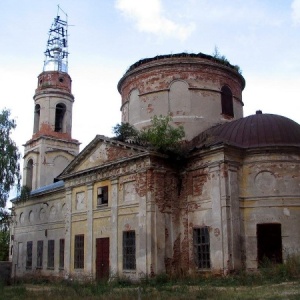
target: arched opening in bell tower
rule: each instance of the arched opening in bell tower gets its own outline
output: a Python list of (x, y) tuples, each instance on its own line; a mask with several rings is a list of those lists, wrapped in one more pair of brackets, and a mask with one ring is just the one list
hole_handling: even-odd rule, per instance
[(60, 103), (56, 105), (55, 118), (55, 132), (63, 132), (64, 130), (64, 122), (66, 109), (66, 105), (62, 103)]
[(39, 131), (40, 119), (40, 105), (38, 104), (35, 105), (34, 116), (34, 133), (38, 132)]

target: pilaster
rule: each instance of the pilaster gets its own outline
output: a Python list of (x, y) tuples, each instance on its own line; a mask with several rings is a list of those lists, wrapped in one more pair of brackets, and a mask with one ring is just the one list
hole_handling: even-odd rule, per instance
[(119, 252), (118, 245), (118, 179), (114, 179), (116, 180), (112, 180), (111, 185), (111, 225), (110, 246), (110, 277), (118, 276), (118, 250)]

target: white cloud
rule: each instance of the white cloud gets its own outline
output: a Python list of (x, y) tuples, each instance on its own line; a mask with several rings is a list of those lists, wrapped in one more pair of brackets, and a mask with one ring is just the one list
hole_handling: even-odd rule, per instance
[(299, 24), (300, 26), (300, 0), (294, 0), (291, 5), (292, 11), (292, 18), (295, 24)]
[(184, 40), (192, 33), (195, 28), (194, 24), (190, 24), (186, 25), (180, 24), (171, 20), (164, 15), (163, 6), (162, 8), (161, 0), (117, 0), (115, 5), (122, 13), (134, 21), (136, 26), (139, 31), (144, 32), (152, 33), (161, 36), (161, 35), (165, 36), (174, 37), (179, 39)]

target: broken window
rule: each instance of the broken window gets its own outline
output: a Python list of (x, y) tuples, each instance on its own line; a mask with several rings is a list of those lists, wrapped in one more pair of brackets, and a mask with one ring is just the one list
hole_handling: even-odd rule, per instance
[(37, 242), (37, 268), (42, 268), (43, 266), (43, 240), (42, 242), (41, 240)]
[(59, 250), (59, 268), (62, 269), (64, 268), (64, 255), (65, 241), (64, 239), (60, 239)]
[(64, 119), (66, 110), (66, 108), (65, 104), (60, 103), (56, 105), (55, 118), (55, 132), (63, 132)]
[(75, 239), (74, 256), (74, 268), (77, 269), (83, 269), (84, 267), (84, 235), (82, 234), (78, 235), (75, 235)]
[(106, 204), (107, 206), (108, 202), (108, 186), (102, 186), (104, 187), (99, 187), (97, 190), (97, 205), (101, 205)]
[(194, 260), (197, 267), (197, 268), (202, 269), (209, 269), (211, 265), (210, 264), (210, 242), (209, 231), (209, 227), (205, 226), (207, 227), (195, 228), (194, 227), (193, 234), (194, 256)]
[(48, 240), (48, 262), (47, 267), (51, 269), (54, 269), (54, 253), (55, 241), (53, 240)]
[(232, 93), (229, 87), (227, 86), (223, 86), (221, 90), (221, 98), (222, 114), (230, 117), (234, 117), (233, 104), (233, 98)]
[(135, 231), (126, 231), (124, 232), (123, 233), (123, 269), (128, 270), (135, 270), (136, 268), (136, 246), (135, 235)]
[(281, 228), (281, 224), (270, 224), (267, 223), (263, 224), (257, 224), (257, 254), (258, 262), (259, 266), (266, 262), (278, 263), (282, 263), (282, 243)]
[(32, 241), (28, 241), (27, 244), (26, 262), (26, 268), (31, 269), (32, 267), (32, 243), (33, 243)]

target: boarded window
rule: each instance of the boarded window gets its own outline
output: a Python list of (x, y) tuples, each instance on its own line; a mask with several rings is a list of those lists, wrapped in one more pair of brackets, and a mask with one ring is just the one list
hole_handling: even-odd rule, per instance
[(194, 256), (194, 260), (197, 267), (197, 268), (202, 269), (209, 269), (210, 267), (210, 247), (209, 228), (207, 227), (203, 227), (199, 228), (195, 228), (193, 231), (193, 236)]
[(37, 268), (42, 268), (43, 266), (43, 241), (38, 241), (37, 244)]
[(27, 244), (26, 262), (26, 268), (31, 269), (32, 267), (32, 247), (33, 243), (32, 241), (28, 241)]
[(54, 253), (55, 241), (53, 240), (48, 240), (48, 262), (47, 267), (51, 269), (54, 269)]
[(64, 255), (65, 245), (65, 241), (64, 239), (60, 239), (59, 248), (59, 268), (62, 269), (64, 268)]
[(97, 205), (101, 205), (106, 204), (107, 206), (108, 202), (108, 186), (102, 186), (104, 187), (99, 187), (97, 190)]
[(74, 256), (74, 268), (77, 269), (83, 269), (84, 267), (84, 235), (80, 234), (82, 235), (75, 235), (75, 239)]
[(123, 232), (123, 269), (128, 270), (135, 270), (136, 268), (136, 248), (135, 231), (125, 231), (127, 232)]
[(229, 87), (227, 86), (223, 86), (221, 90), (221, 100), (222, 110), (222, 114), (230, 117), (234, 117), (233, 104), (233, 100), (232, 93)]

